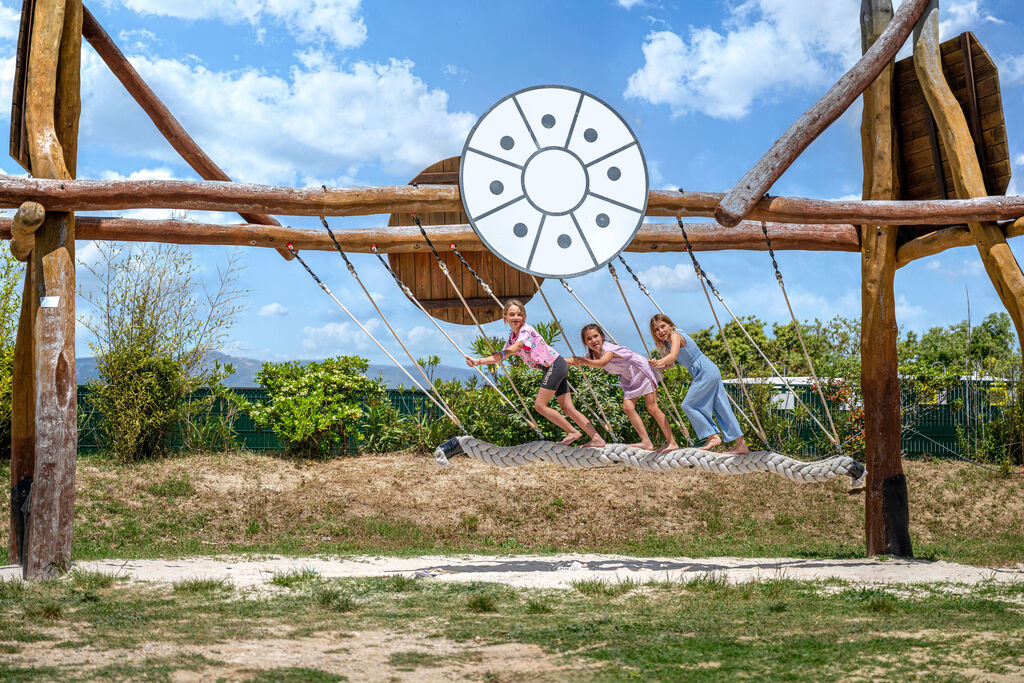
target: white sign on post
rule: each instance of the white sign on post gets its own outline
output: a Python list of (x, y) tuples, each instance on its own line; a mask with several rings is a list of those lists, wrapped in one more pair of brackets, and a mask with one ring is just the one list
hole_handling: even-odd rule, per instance
[(538, 86), (513, 93), (497, 103), (479, 119), (469, 134), (461, 156), (460, 191), (465, 211), (473, 228), (486, 247), (509, 265), (540, 277), (572, 277), (591, 272), (607, 264), (629, 244), (642, 223), (647, 208), (649, 180), (644, 156), (636, 137), (621, 116), (601, 100), (585, 92), (564, 86)]

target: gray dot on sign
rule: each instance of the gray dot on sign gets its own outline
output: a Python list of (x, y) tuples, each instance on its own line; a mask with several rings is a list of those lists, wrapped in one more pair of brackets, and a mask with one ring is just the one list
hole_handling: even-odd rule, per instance
[(514, 225), (513, 230), (514, 235), (521, 238), (526, 236), (528, 230), (526, 225), (520, 222)]
[(599, 213), (596, 217), (595, 221), (598, 227), (605, 228), (610, 224), (610, 220), (608, 215), (603, 213)]
[(490, 183), (489, 189), (493, 195), (499, 195), (503, 192), (504, 188), (503, 184), (499, 180), (495, 180)]
[(584, 131), (584, 139), (588, 142), (593, 142), (597, 140), (598, 134), (596, 130), (592, 128), (589, 128)]
[(515, 143), (513, 137), (505, 135), (501, 138), (500, 142), (500, 146), (505, 150), (511, 150), (514, 146)]
[(571, 237), (567, 234), (562, 234), (557, 238), (557, 242), (558, 246), (564, 249), (568, 248), (572, 242)]
[(617, 181), (621, 176), (621, 171), (617, 166), (613, 166), (608, 169), (607, 174), (608, 178), (613, 181)]
[(555, 117), (550, 114), (547, 114), (542, 117), (541, 122), (544, 127), (550, 129), (556, 124)]

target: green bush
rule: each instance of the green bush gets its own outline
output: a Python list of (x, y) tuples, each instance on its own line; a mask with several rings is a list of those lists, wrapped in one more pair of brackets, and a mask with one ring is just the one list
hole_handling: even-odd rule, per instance
[(387, 400), (385, 388), (380, 381), (367, 379), (368, 360), (355, 356), (342, 356), (317, 362), (301, 362), (265, 363), (255, 379), (270, 393), (270, 402), (263, 404), (241, 401), (242, 405), (258, 427), (272, 430), (290, 453), (306, 456), (328, 456), (345, 450), (349, 437), (361, 438), (367, 415), (365, 406), (376, 401)]
[(185, 412), (187, 396), (191, 387), (179, 364), (169, 357), (156, 357), (137, 349), (114, 349), (97, 358), (98, 379), (87, 384), (88, 397), (94, 409), (103, 416), (98, 428), (98, 435), (102, 447), (118, 460), (133, 461), (162, 454), (168, 449), (168, 438), (175, 425)]
[(9, 250), (4, 250), (0, 257), (0, 457), (10, 459), (13, 363), (15, 340), (21, 305), (20, 289), (19, 285), (24, 277), (24, 266), (13, 257)]

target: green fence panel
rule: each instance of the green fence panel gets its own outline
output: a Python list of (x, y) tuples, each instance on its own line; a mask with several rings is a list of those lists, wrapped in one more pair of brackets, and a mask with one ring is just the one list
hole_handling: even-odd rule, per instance
[[(1001, 415), (1008, 388), (1002, 381), (966, 381), (941, 397), (915, 397), (904, 391), (903, 403), (914, 407), (904, 411), (904, 427), (901, 444), (905, 456), (912, 457), (932, 456), (947, 457), (961, 451), (961, 438), (970, 440), (983, 434), (986, 424)], [(248, 414), (242, 411), (234, 411), (231, 426), (241, 449), (253, 451), (282, 451), (283, 446), (272, 431), (259, 429)], [(79, 451), (97, 451), (100, 446), (98, 428), (100, 416), (88, 400), (85, 385), (78, 387), (79, 433)], [(387, 390), (389, 401), (402, 415), (418, 415), (437, 420), (445, 419), (440, 410), (422, 392)], [(830, 454), (831, 448), (821, 453), (814, 440), (821, 435), (820, 428), (804, 413), (793, 424), (801, 446), (794, 456), (812, 458)], [(821, 399), (811, 386), (793, 387), (802, 400), (825, 422)], [(262, 387), (250, 388), (232, 388), (232, 392), (250, 402), (259, 403), (270, 401), (269, 395)], [(210, 418), (221, 419), (232, 413), (232, 408), (224, 400), (216, 400), (209, 413)], [(168, 445), (172, 450), (184, 447), (184, 425), (179, 425), (173, 432)], [(726, 388), (739, 405), (743, 405), (742, 391), (738, 385), (727, 383)], [(793, 410), (774, 409), (776, 416), (794, 418)], [(349, 440), (347, 451), (358, 451), (359, 444), (354, 437)], [(210, 391), (203, 389), (189, 397), (196, 399), (208, 397)], [(841, 414), (843, 407), (830, 403), (830, 408), (834, 415)], [(784, 392), (784, 385), (776, 385), (775, 391)]]

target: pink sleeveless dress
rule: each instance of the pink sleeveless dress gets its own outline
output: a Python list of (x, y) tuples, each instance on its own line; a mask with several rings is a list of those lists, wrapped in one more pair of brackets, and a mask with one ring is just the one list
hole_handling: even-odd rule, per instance
[(603, 352), (611, 351), (615, 355), (608, 364), (604, 366), (605, 370), (620, 377), (620, 384), (626, 398), (631, 400), (655, 391), (658, 382), (662, 377), (661, 373), (650, 366), (647, 358), (627, 347), (618, 345), (605, 341), (603, 345)]

